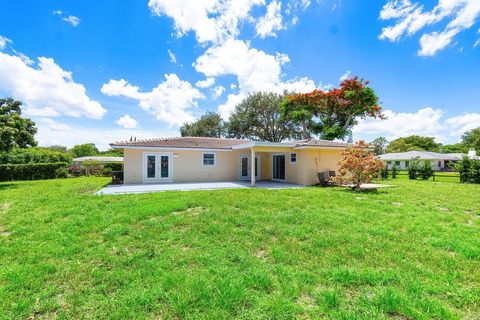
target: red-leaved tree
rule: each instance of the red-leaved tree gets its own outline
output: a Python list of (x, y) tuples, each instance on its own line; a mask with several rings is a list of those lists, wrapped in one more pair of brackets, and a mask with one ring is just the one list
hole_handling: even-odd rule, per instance
[(347, 148), (342, 154), (344, 158), (339, 163), (339, 173), (335, 180), (341, 185), (348, 184), (353, 184), (353, 189), (359, 189), (362, 183), (371, 183), (372, 179), (380, 177), (381, 171), (384, 167), (384, 162), (376, 158), (374, 154), (368, 150), (368, 145), (363, 141), (361, 141), (356, 144)]
[(378, 97), (373, 89), (369, 86), (369, 81), (353, 77), (354, 78), (344, 80), (340, 83), (340, 87), (326, 91), (318, 89), (308, 93), (294, 94), (288, 95), (282, 102), (281, 107), (282, 117), (295, 121), (304, 138), (309, 138), (313, 134), (318, 135), (323, 139), (331, 140), (338, 139), (342, 139), (350, 133), (353, 126), (357, 124), (359, 119), (364, 119), (368, 117), (375, 118), (384, 118)]

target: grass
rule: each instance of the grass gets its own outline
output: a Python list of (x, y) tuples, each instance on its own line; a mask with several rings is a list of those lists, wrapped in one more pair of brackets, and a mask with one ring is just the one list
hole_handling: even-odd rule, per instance
[(91, 194), (109, 181), (104, 178), (80, 178), (76, 179), (0, 183), (0, 319), (34, 318), (55, 319), (85, 318), (106, 319), (291, 319), (480, 319), (480, 186), (422, 181), (394, 180), (398, 187), (381, 190), (377, 193), (358, 193), (337, 188), (314, 188), (283, 190), (248, 189), (107, 196), (96, 196)]

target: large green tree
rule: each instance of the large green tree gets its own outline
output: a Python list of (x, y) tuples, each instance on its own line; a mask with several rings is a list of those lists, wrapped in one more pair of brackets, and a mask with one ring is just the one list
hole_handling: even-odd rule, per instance
[(187, 123), (180, 127), (180, 132), (182, 137), (188, 136), (197, 137), (215, 137), (219, 138), (225, 136), (226, 131), (225, 124), (221, 117), (218, 113), (208, 111), (203, 115), (196, 121), (191, 123)]
[(325, 91), (318, 89), (309, 93), (288, 95), (283, 101), (281, 107), (283, 117), (287, 119), (292, 119), (301, 129), (304, 138), (308, 138), (313, 135), (319, 135), (321, 138), (330, 140), (337, 139), (343, 139), (351, 133), (351, 129), (357, 124), (359, 119), (372, 118), (383, 118), (378, 98), (374, 90), (368, 86), (369, 82), (356, 77), (344, 80), (340, 83), (340, 87)]
[(4, 99), (0, 99), (0, 151), (8, 151), (14, 148), (25, 148), (38, 145), (34, 138), (37, 130), (33, 121), (27, 118), (22, 117), (21, 110), (22, 103), (11, 98)]
[(415, 150), (420, 151), (429, 151), (436, 152), (440, 151), (441, 144), (435, 142), (435, 139), (432, 137), (427, 137), (415, 135), (410, 135), (412, 136), (402, 137), (391, 141), (387, 147), (387, 152), (391, 153), (392, 152), (403, 152)]
[(82, 144), (76, 145), (69, 149), (69, 153), (73, 156), (73, 158), (88, 156), (95, 156), (99, 154), (99, 151), (95, 145), (96, 144), (90, 143), (85, 143), (87, 144)]
[(464, 153), (468, 152), (468, 147), (466, 146), (462, 143), (455, 143), (457, 144), (452, 144), (442, 145), (441, 148), (441, 152), (446, 153)]
[(375, 155), (380, 155), (385, 153), (386, 152), (386, 148), (388, 144), (388, 142), (386, 138), (384, 137), (378, 137), (368, 144), (374, 148), (374, 151), (373, 151)]
[(296, 129), (294, 119), (283, 117), (280, 111), (280, 105), (285, 96), (274, 93), (264, 92), (258, 92), (248, 96), (236, 106), (234, 111), (229, 118), (228, 127), (228, 136), (241, 139), (249, 139), (261, 141), (280, 142), (289, 138), (297, 138), (299, 135)]
[(472, 148), (480, 152), (480, 127), (479, 127), (466, 132), (462, 135), (462, 144), (466, 146), (468, 149)]

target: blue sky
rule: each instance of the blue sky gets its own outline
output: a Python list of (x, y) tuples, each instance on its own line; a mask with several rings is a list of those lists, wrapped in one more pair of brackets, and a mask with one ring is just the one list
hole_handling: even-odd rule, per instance
[(338, 85), (341, 76), (356, 75), (369, 79), (380, 98), (388, 120), (363, 121), (354, 129), (354, 138), (370, 140), (381, 135), (390, 139), (411, 134), (429, 135), (444, 143), (457, 142), (464, 131), (480, 126), (480, 103), (478, 97), (480, 61), (480, 3), (476, 0), (386, 1), (333, 0), (313, 1), (303, 0), (218, 0), (178, 1), (169, 0), (131, 1), (33, 1), (29, 2), (0, 0), (0, 94), (24, 101), (24, 113), (36, 121), (39, 129), (37, 138), (42, 145), (60, 144), (69, 145), (92, 141), (105, 150), (110, 142), (134, 137), (143, 138), (178, 135), (178, 125), (196, 118), (207, 110), (219, 111), (226, 118), (237, 102), (250, 93), (261, 90), (281, 92), (285, 89), (304, 91)]

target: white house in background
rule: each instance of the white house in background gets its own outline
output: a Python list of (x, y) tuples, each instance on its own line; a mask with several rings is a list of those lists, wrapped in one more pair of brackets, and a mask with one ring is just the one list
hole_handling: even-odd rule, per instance
[[(414, 159), (416, 159), (421, 162), (428, 161), (432, 164), (432, 168), (437, 171), (442, 171), (448, 169), (448, 163), (453, 162), (457, 162), (463, 158), (464, 154), (460, 153), (454, 153), (446, 154), (433, 152), (423, 151), (407, 151), (409, 152), (393, 153), (389, 153), (378, 156), (378, 158), (384, 161), (388, 169), (392, 169), (394, 165), (400, 170), (407, 170), (411, 161)], [(476, 155), (469, 153), (469, 157), (476, 157)]]

